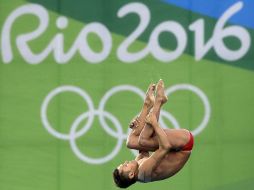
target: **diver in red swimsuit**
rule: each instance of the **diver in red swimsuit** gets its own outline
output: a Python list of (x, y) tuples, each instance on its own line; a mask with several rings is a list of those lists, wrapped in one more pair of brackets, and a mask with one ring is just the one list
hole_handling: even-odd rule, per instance
[[(131, 122), (130, 127), (132, 130), (127, 139), (127, 147), (133, 149), (139, 150), (139, 153), (135, 160), (130, 161), (126, 161), (115, 169), (113, 173), (113, 177), (115, 182), (118, 187), (125, 188), (137, 182), (141, 182), (146, 183), (165, 179), (170, 177), (177, 173), (185, 164), (190, 157), (194, 142), (193, 135), (187, 129), (162, 129), (159, 125), (158, 121), (162, 105), (168, 101), (164, 91), (164, 84), (161, 79), (157, 84), (151, 84), (148, 89), (142, 109), (138, 117)], [(156, 88), (156, 98), (155, 95), (155, 86)], [(148, 153), (152, 151), (152, 154)]]

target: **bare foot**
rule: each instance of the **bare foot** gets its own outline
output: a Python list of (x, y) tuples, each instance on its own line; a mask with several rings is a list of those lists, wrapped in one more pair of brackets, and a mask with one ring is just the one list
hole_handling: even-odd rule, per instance
[(155, 90), (155, 84), (150, 84), (148, 89), (146, 93), (146, 96), (144, 104), (149, 108), (147, 109), (151, 109), (153, 107), (155, 100), (154, 92)]
[(146, 123), (152, 125), (153, 126), (156, 122), (157, 124), (157, 119), (155, 114), (152, 112), (151, 112), (147, 115), (146, 119)]
[(162, 104), (166, 103), (168, 99), (166, 95), (165, 96), (164, 83), (162, 79), (160, 79), (157, 84), (156, 93), (157, 93), (156, 96), (156, 101), (160, 101)]

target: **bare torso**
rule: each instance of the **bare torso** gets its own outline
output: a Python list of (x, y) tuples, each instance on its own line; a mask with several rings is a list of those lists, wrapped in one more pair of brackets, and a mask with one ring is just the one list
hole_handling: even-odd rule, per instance
[(191, 153), (190, 151), (181, 151), (179, 152), (172, 152), (168, 153), (162, 161), (155, 169), (152, 174), (151, 179), (153, 181), (161, 180), (172, 176), (175, 174), (184, 166), (188, 159)]
[(191, 153), (191, 151), (180, 151), (178, 152), (169, 152), (164, 158), (153, 171), (151, 174), (147, 173), (146, 170), (148, 170), (144, 167), (142, 167), (142, 163), (146, 161), (149, 157), (145, 157), (138, 162), (139, 164), (139, 172), (143, 173), (144, 177), (150, 181), (145, 181), (147, 182), (152, 181), (156, 181), (165, 179), (170, 177), (177, 173), (183, 167), (187, 161)]

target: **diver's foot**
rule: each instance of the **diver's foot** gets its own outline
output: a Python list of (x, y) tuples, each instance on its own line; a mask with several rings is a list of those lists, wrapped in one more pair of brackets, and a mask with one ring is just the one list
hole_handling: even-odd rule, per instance
[(155, 100), (154, 92), (155, 90), (156, 85), (154, 84), (150, 84), (148, 90), (147, 90), (145, 99), (144, 104), (149, 108), (147, 109), (151, 109), (153, 107)]
[(157, 84), (156, 93), (156, 101), (158, 101), (162, 104), (166, 103), (168, 99), (165, 93), (164, 87), (164, 83), (162, 79), (160, 79)]

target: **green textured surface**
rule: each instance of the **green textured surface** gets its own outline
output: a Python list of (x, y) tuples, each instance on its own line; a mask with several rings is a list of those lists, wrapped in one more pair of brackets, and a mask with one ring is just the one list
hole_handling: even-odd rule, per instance
[[(192, 84), (200, 88), (208, 97), (211, 107), (211, 117), (207, 126), (196, 138), (194, 151), (187, 165), (175, 176), (167, 180), (154, 183), (135, 185), (129, 189), (166, 189), (189, 190), (225, 190), (252, 189), (254, 185), (253, 165), (254, 129), (254, 92), (253, 88), (254, 72), (245, 68), (253, 68), (253, 55), (248, 55), (238, 62), (239, 66), (246, 60), (251, 67), (232, 67), (233, 63), (223, 64), (215, 57), (211, 55), (206, 59), (196, 62), (188, 51), (172, 63), (161, 63), (150, 55), (136, 63), (126, 64), (119, 61), (116, 55), (117, 48), (129, 33), (123, 28), (116, 29), (120, 22), (114, 23), (109, 27), (113, 41), (113, 47), (109, 56), (105, 61), (97, 64), (87, 63), (78, 53), (65, 65), (56, 64), (51, 53), (42, 63), (35, 65), (30, 65), (24, 61), (15, 44), (15, 40), (18, 35), (35, 29), (38, 25), (37, 20), (33, 17), (27, 15), (18, 19), (12, 28), (11, 35), (14, 58), (10, 64), (5, 64), (0, 59), (0, 190), (31, 190), (108, 189), (117, 189), (114, 185), (112, 179), (112, 171), (121, 161), (134, 158), (132, 154), (123, 144), (120, 152), (110, 161), (100, 165), (92, 165), (79, 160), (71, 150), (69, 142), (56, 139), (47, 132), (43, 126), (40, 116), (40, 111), (43, 100), (50, 91), (61, 85), (73, 85), (84, 89), (92, 99), (96, 110), (104, 94), (115, 85), (131, 84), (145, 91), (150, 82), (156, 82), (160, 77), (164, 79), (166, 87), (182, 83)], [(63, 31), (65, 38), (65, 50), (69, 49), (81, 29), (88, 23), (92, 21), (103, 21), (107, 25), (112, 19), (100, 15), (101, 10), (86, 12), (87, 20), (82, 20), (70, 15), (73, 11), (69, 1), (43, 1), (42, 4), (49, 8), (50, 22), (48, 29), (37, 39), (29, 43), (32, 50), (40, 53), (58, 31), (55, 25), (59, 7), (68, 18), (69, 22), (68, 28)], [(72, 124), (76, 117), (87, 110), (87, 104), (79, 97), (71, 93), (65, 93), (55, 98), (49, 106), (48, 117), (55, 129), (64, 133), (68, 133)], [(202, 104), (195, 94), (185, 91), (180, 91), (171, 95), (168, 102), (164, 108), (175, 116), (182, 128), (194, 130), (202, 118), (204, 112)], [(108, 154), (116, 144), (116, 140), (108, 135), (101, 127), (96, 116), (91, 129), (76, 141), (82, 152), (89, 156), (97, 158)], [(130, 120), (140, 109), (142, 101), (136, 94), (124, 92), (115, 95), (106, 103), (106, 110), (118, 118), (125, 132)], [(27, 1), (12, 1), (0, 0), (0, 26), (2, 26), (10, 12)], [(123, 1), (107, 3), (100, 1), (106, 7), (102, 9), (110, 12), (111, 5), (114, 13), (123, 5)], [(89, 43), (95, 51), (99, 51), (102, 46), (95, 35), (89, 35)], [(131, 51), (137, 51), (146, 45), (145, 35), (140, 41), (136, 41), (131, 47)], [(148, 6), (155, 12), (156, 7), (149, 5), (157, 1), (149, 1)], [(126, 21), (133, 27), (132, 21)], [(172, 18), (170, 14), (163, 16)], [(113, 125), (108, 122), (114, 130)]]

